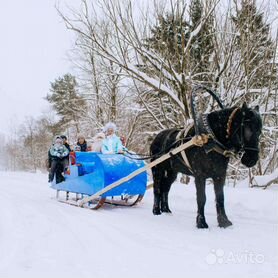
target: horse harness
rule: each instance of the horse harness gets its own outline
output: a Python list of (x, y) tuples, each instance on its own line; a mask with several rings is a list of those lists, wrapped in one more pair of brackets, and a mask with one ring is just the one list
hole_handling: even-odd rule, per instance
[[(206, 134), (209, 139), (207, 143), (202, 146), (207, 154), (208, 152), (214, 151), (228, 158), (232, 157), (237, 158), (238, 154), (248, 148), (244, 148), (243, 143), (243, 131), (242, 131), (244, 124), (244, 120), (243, 118), (240, 126), (241, 130), (240, 138), (241, 142), (241, 148), (239, 153), (234, 150), (235, 149), (228, 149), (218, 140), (210, 126), (208, 120), (208, 114), (203, 114), (198, 118), (197, 123), (199, 128), (202, 134)], [(227, 133), (226, 138), (230, 138), (237, 130), (231, 135), (231, 129), (232, 123), (236, 114), (240, 110), (237, 106), (232, 112), (228, 119), (226, 133)], [(176, 137), (176, 140), (179, 141), (187, 137), (189, 131), (193, 128), (194, 124), (192, 123), (185, 128), (179, 131)], [(188, 168), (191, 173), (193, 173), (191, 166), (184, 150), (180, 152), (183, 160), (183, 164)]]
[[(194, 125), (192, 122), (191, 124), (190, 124), (185, 128), (180, 130), (176, 137), (176, 140), (179, 141), (183, 138), (186, 138), (188, 134), (188, 133)], [(182, 150), (180, 153), (182, 157), (183, 161), (182, 161), (192, 174), (193, 172), (191, 166), (185, 152), (185, 150)]]
[[(198, 124), (200, 129), (203, 133), (208, 134), (210, 139), (208, 143), (209, 144), (204, 145), (204, 149), (206, 153), (208, 153), (212, 151), (214, 151), (224, 156), (229, 158), (232, 157), (236, 158), (237, 156), (237, 151), (236, 153), (234, 149), (228, 149), (218, 140), (210, 126), (208, 120), (208, 114), (202, 114), (199, 118), (197, 124)], [(239, 108), (236, 108), (231, 114), (229, 118), (228, 123), (227, 129), (230, 132), (226, 134), (228, 135), (229, 133), (230, 136), (231, 125), (234, 117), (236, 113)]]
[[(189, 171), (193, 174), (193, 171), (186, 154), (185, 150), (193, 146), (203, 147), (206, 153), (214, 151), (228, 158), (233, 157), (238, 159), (245, 150), (249, 150), (258, 151), (257, 149), (245, 146), (243, 140), (243, 136), (244, 122), (250, 121), (244, 119), (245, 113), (243, 112), (243, 116), (241, 120), (240, 126), (231, 134), (231, 130), (232, 124), (236, 114), (241, 108), (235, 108), (230, 115), (227, 122), (226, 134), (226, 138), (228, 139), (234, 136), (240, 127), (240, 148), (238, 151), (234, 149), (229, 149), (220, 142), (215, 135), (209, 124), (208, 119), (208, 114), (203, 114), (195, 121), (194, 121), (197, 126), (198, 133), (192, 137), (187, 135), (194, 126), (194, 123), (189, 124), (187, 127), (180, 129), (175, 138), (176, 139), (170, 148), (169, 155), (171, 157), (179, 153), (181, 154), (181, 158), (179, 155), (176, 156), (180, 161), (183, 164), (187, 167)], [(180, 149), (186, 143), (183, 143), (185, 139), (191, 139), (188, 145), (182, 149)], [(134, 159), (143, 160), (155, 157), (153, 156), (148, 156), (143, 158), (139, 158), (131, 157)], [(167, 136), (169, 139), (175, 131), (174, 128)], [(162, 148), (165, 152), (166, 148), (166, 144), (167, 140), (165, 140), (165, 144)], [(179, 149), (180, 150), (174, 154), (173, 150)], [(159, 158), (155, 159), (158, 160)], [(196, 125), (195, 128), (196, 131)]]
[(229, 149), (220, 142), (215, 135), (210, 126), (208, 120), (208, 114), (202, 114), (198, 119), (197, 123), (202, 131), (209, 136), (210, 140), (209, 140), (208, 144), (204, 145), (204, 148), (207, 154), (211, 151), (214, 151), (227, 157), (239, 158), (246, 150), (259, 151), (257, 148), (253, 148), (251, 147), (245, 146), (244, 139), (244, 132), (245, 122), (250, 121), (245, 119), (245, 113), (243, 110), (241, 121), (239, 126), (232, 132), (232, 124), (236, 115), (242, 108), (236, 107), (232, 112), (229, 117), (227, 122), (226, 135), (226, 139), (230, 139), (240, 130), (238, 141), (240, 146), (238, 150), (234, 148), (233, 149)]

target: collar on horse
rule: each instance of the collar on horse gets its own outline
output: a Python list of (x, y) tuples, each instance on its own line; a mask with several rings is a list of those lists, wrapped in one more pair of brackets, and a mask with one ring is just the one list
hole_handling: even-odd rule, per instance
[[(206, 153), (208, 153), (212, 151), (214, 151), (221, 154), (226, 157), (233, 157), (237, 158), (239, 154), (243, 151), (244, 151), (243, 142), (243, 130), (244, 120), (243, 118), (240, 126), (241, 130), (240, 138), (241, 142), (241, 146), (240, 151), (236, 152), (234, 148), (229, 149), (220, 142), (217, 138), (210, 126), (208, 119), (208, 114), (202, 114), (198, 119), (195, 124), (198, 125), (198, 130), (202, 133), (209, 135), (209, 139), (208, 143), (203, 146)], [(231, 130), (232, 123), (236, 114), (240, 108), (239, 109), (238, 107), (234, 109), (229, 117), (227, 124), (226, 135), (227, 140), (228, 138), (232, 137)]]
[[(202, 114), (198, 115), (196, 108), (196, 98), (197, 94), (203, 93), (205, 92), (209, 93), (218, 104), (222, 110), (224, 107), (219, 97), (210, 89), (206, 87), (198, 85), (194, 87), (191, 93), (191, 106), (193, 119), (194, 121), (195, 133), (197, 136), (202, 134), (206, 134), (209, 138), (208, 143), (203, 146), (205, 150), (206, 154), (207, 153), (211, 151), (215, 151), (225, 156), (226, 157), (236, 156), (237, 154), (234, 149), (229, 149), (220, 142), (215, 135), (210, 126), (208, 120), (208, 114)], [(230, 121), (230, 126), (231, 128), (233, 118)], [(235, 111), (234, 116), (236, 113)]]

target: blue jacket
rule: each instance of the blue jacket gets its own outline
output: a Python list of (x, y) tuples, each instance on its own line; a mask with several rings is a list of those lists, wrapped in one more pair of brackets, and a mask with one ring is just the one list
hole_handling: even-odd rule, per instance
[(101, 150), (103, 154), (105, 154), (118, 153), (118, 152), (123, 150), (123, 146), (121, 141), (119, 137), (114, 134), (113, 135), (105, 138), (102, 142), (102, 146)]

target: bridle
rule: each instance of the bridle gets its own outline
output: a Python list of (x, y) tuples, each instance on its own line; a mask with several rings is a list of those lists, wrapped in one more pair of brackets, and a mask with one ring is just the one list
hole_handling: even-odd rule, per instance
[(259, 152), (259, 150), (258, 148), (250, 147), (246, 146), (245, 141), (245, 136), (244, 132), (245, 128), (245, 123), (250, 121), (249, 119), (245, 119), (245, 115), (247, 114), (243, 111), (242, 114), (242, 118), (239, 126), (231, 133), (232, 128), (232, 124), (237, 112), (241, 110), (238, 106), (237, 108), (234, 109), (229, 117), (227, 124), (226, 135), (226, 139), (227, 139), (231, 138), (237, 134), (239, 129), (240, 129), (239, 138), (239, 142), (240, 148), (238, 152), (239, 154), (243, 154), (246, 151), (254, 151)]

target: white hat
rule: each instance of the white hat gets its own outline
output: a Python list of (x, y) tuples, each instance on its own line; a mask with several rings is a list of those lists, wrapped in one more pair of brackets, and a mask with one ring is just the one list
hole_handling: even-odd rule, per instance
[(107, 132), (108, 129), (113, 129), (114, 131), (115, 132), (117, 128), (115, 124), (111, 122), (109, 122), (104, 126), (103, 131), (106, 132)]

